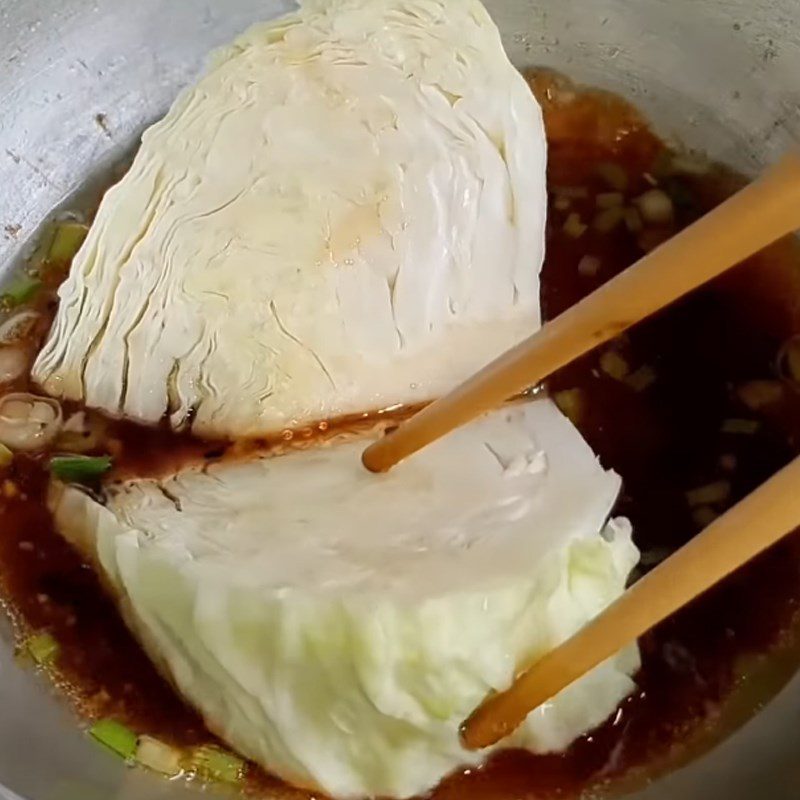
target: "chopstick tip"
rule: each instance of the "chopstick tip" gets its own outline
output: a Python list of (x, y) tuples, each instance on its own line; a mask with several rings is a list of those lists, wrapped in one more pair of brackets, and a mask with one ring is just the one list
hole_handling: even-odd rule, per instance
[(373, 449), (375, 445), (371, 445), (365, 449), (362, 455), (362, 465), (370, 472), (377, 474), (387, 472), (390, 466), (386, 464), (384, 460), (380, 458), (380, 452)]
[(477, 751), (493, 745), (509, 734), (514, 729), (509, 727), (508, 721), (493, 711), (493, 701), (498, 695), (490, 695), (461, 725), (459, 729), (459, 737), (464, 748), (470, 751)]

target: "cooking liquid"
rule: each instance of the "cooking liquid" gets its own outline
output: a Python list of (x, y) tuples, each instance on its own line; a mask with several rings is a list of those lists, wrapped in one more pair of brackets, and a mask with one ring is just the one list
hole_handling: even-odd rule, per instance
[[(800, 448), (800, 396), (787, 389), (780, 402), (760, 412), (756, 433), (735, 436), (721, 432), (724, 419), (755, 417), (738, 399), (736, 389), (749, 379), (775, 379), (774, 360), (782, 340), (800, 326), (780, 297), (799, 296), (800, 255), (792, 242), (782, 242), (728, 275), (635, 328), (613, 346), (632, 370), (647, 367), (653, 384), (638, 390), (602, 371), (598, 353), (589, 354), (553, 377), (547, 386), (553, 395), (578, 388), (581, 401), (576, 423), (605, 466), (620, 472), (625, 486), (615, 513), (630, 517), (646, 569), (699, 531), (686, 499), (686, 491), (722, 479), (731, 483), (730, 505), (790, 460)], [(542, 756), (512, 751), (495, 757), (485, 766), (447, 779), (433, 795), (438, 800), (503, 800), (576, 796), (587, 788), (615, 784), (689, 756), (718, 725), (745, 674), (766, 652), (790, 652), (795, 642), (793, 622), (800, 598), (800, 538), (794, 534), (642, 639), (643, 668), (637, 678), (639, 688), (603, 726), (576, 741), (566, 753)], [(688, 175), (662, 175), (667, 150), (632, 107), (616, 97), (574, 87), (559, 77), (538, 72), (529, 79), (545, 111), (550, 149), (548, 180), (552, 196), (541, 294), (545, 318), (550, 319), (639, 258), (644, 251), (717, 204), (741, 183), (719, 167)], [(93, 572), (55, 532), (44, 502), (47, 453), (34, 457), (19, 455), (0, 483), (0, 590), (21, 640), (33, 631), (49, 631), (61, 645), (55, 676), (80, 713), (90, 718), (111, 717), (181, 747), (213, 740), (200, 719), (161, 678), (126, 629)], [(107, 437), (116, 443), (115, 475), (159, 474), (194, 460), (239, 457), (254, 447), (277, 443), (238, 444), (202, 442), (168, 432), (112, 421)], [(626, 198), (635, 197), (658, 183), (675, 199), (675, 221), (638, 231), (619, 223), (609, 231), (595, 231), (596, 194), (612, 192), (607, 167), (610, 162), (624, 169)], [(285, 787), (251, 765), (245, 787), (246, 792), (301, 798), (306, 793)], [(292, 433), (293, 441), (311, 441), (375, 421), (361, 418)], [(568, 215), (576, 213), (590, 226), (577, 238), (563, 230)], [(590, 255), (592, 270), (578, 267)]]

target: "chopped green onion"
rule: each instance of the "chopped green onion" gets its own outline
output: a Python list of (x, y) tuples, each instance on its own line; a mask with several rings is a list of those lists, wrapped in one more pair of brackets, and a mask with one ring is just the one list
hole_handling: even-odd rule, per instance
[(13, 459), (13, 452), (6, 446), (0, 443), (0, 469), (8, 466), (12, 463)]
[(576, 425), (582, 414), (583, 408), (583, 396), (580, 388), (573, 388), (556, 392), (553, 397), (554, 401), (563, 414)]
[(760, 429), (760, 421), (736, 418), (731, 418), (723, 421), (721, 428), (722, 433), (729, 434), (734, 434), (753, 435)]
[(730, 483), (726, 480), (719, 480), (686, 492), (686, 498), (690, 507), (694, 508), (706, 505), (711, 505), (724, 502), (729, 498), (731, 490)]
[(777, 361), (778, 370), (781, 376), (791, 381), (796, 385), (800, 386), (800, 336), (795, 335), (786, 341), (782, 346), (778, 354)]
[(587, 225), (583, 223), (580, 216), (577, 212), (574, 212), (569, 214), (563, 226), (563, 231), (569, 236), (576, 239), (581, 237), (588, 227)]
[(113, 460), (109, 456), (59, 455), (50, 459), (50, 470), (53, 475), (64, 482), (75, 483), (86, 483), (97, 479), (110, 469)]
[(606, 209), (598, 213), (593, 220), (592, 227), (597, 231), (601, 233), (607, 233), (614, 229), (623, 220), (624, 212), (622, 206), (614, 206)]
[(671, 163), (672, 170), (676, 173), (685, 175), (700, 176), (707, 175), (711, 168), (711, 165), (707, 158), (696, 153), (680, 153), (672, 156)]
[(632, 389), (637, 392), (641, 392), (650, 387), (657, 379), (657, 374), (651, 366), (647, 365), (643, 365), (625, 378), (625, 383)]
[(796, 384), (800, 384), (800, 347), (797, 346), (797, 341), (795, 340), (793, 347), (787, 351), (787, 361), (790, 377)]
[(88, 226), (75, 221), (68, 221), (57, 224), (47, 256), (47, 260), (56, 263), (69, 262), (79, 250), (88, 232)]
[(612, 378), (619, 381), (623, 380), (628, 374), (630, 369), (628, 363), (619, 353), (614, 350), (607, 350), (600, 355), (599, 363), (600, 367), (603, 372)]
[(645, 192), (634, 201), (638, 210), (645, 221), (657, 225), (661, 225), (669, 223), (673, 218), (674, 210), (672, 200), (668, 194), (660, 189), (654, 188)]
[(789, 374), (796, 383), (800, 384), (800, 341), (795, 337), (787, 347), (786, 352), (786, 357)]
[(25, 648), (36, 663), (41, 666), (46, 666), (52, 664), (58, 656), (60, 647), (58, 643), (50, 633), (42, 633), (30, 637), (25, 644)]
[(705, 505), (695, 508), (692, 512), (692, 518), (698, 528), (702, 529), (706, 527), (716, 520), (719, 516), (718, 512), (709, 506)]
[(596, 174), (612, 189), (616, 191), (623, 192), (627, 189), (628, 183), (628, 176), (624, 168), (618, 164), (613, 162), (602, 162), (595, 167)]
[(196, 748), (191, 752), (186, 767), (200, 778), (228, 783), (237, 783), (242, 780), (245, 768), (245, 763), (243, 759), (231, 753), (213, 745), (205, 745)]
[(16, 276), (7, 287), (3, 295), (3, 299), (8, 307), (15, 307), (29, 302), (36, 294), (41, 286), (41, 281), (29, 275), (23, 273)]
[(626, 207), (623, 212), (623, 219), (628, 230), (632, 233), (639, 233), (643, 228), (643, 223), (640, 215), (637, 209), (633, 207)]
[(577, 270), (579, 274), (585, 277), (593, 277), (597, 275), (602, 264), (600, 258), (590, 255), (584, 255), (580, 260), (577, 267)]
[(738, 388), (737, 393), (740, 399), (745, 406), (752, 410), (759, 410), (779, 402), (784, 398), (784, 387), (779, 381), (763, 380), (755, 380), (744, 384)]
[(555, 196), (571, 199), (583, 199), (588, 197), (589, 193), (587, 187), (583, 186), (555, 186), (552, 191)]
[(167, 744), (153, 737), (143, 735), (138, 738), (135, 756), (136, 762), (156, 772), (172, 777), (179, 775), (182, 771), (181, 763), (181, 752)]
[(137, 746), (137, 735), (124, 725), (112, 719), (104, 719), (95, 723), (89, 730), (90, 735), (96, 740), (126, 760), (132, 760), (136, 754)]
[(595, 201), (598, 209), (606, 209), (621, 206), (624, 198), (622, 192), (604, 192), (596, 195)]

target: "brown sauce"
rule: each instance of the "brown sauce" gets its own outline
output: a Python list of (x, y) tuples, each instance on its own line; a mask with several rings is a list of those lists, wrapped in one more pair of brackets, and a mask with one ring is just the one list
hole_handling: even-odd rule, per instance
[[(577, 424), (606, 466), (619, 471), (625, 483), (617, 512), (630, 516), (646, 569), (690, 538), (701, 527), (685, 496), (688, 489), (727, 480), (731, 494), (706, 511), (719, 512), (755, 487), (800, 451), (800, 397), (784, 386), (779, 400), (755, 413), (743, 403), (738, 389), (749, 380), (775, 380), (774, 359), (782, 340), (800, 328), (800, 313), (785, 303), (785, 296), (799, 296), (800, 257), (793, 242), (783, 242), (622, 337), (612, 348), (632, 370), (647, 366), (653, 384), (637, 390), (602, 371), (597, 352), (564, 369), (549, 382), (550, 392), (579, 389), (582, 400)], [(721, 724), (755, 654), (789, 650), (796, 641), (792, 625), (800, 600), (800, 537), (793, 535), (642, 639), (643, 668), (637, 679), (639, 689), (604, 726), (576, 741), (566, 753), (546, 756), (506, 752), (483, 767), (448, 779), (433, 795), (438, 800), (503, 800), (576, 796), (590, 787), (609, 786), (689, 757)], [(633, 108), (617, 97), (576, 88), (557, 76), (537, 72), (530, 81), (544, 108), (550, 147), (548, 181), (552, 192), (542, 295), (544, 314), (550, 319), (639, 258), (642, 253), (723, 200), (741, 181), (716, 166), (700, 174), (664, 174), (668, 151)], [(0, 593), (22, 639), (32, 631), (49, 631), (62, 646), (54, 675), (80, 713), (90, 718), (112, 717), (181, 747), (213, 740), (197, 715), (182, 703), (133, 641), (91, 570), (55, 533), (42, 499), (47, 480), (43, 457), (20, 456), (0, 479)], [(235, 457), (282, 442), (202, 442), (163, 430), (110, 421), (105, 444), (116, 451), (116, 476), (157, 474), (201, 458)], [(599, 165), (611, 163), (624, 172), (626, 202), (657, 184), (674, 198), (674, 221), (639, 232), (619, 223), (611, 231), (595, 231), (596, 195), (615, 190)], [(303, 791), (284, 788), (252, 766), (245, 789), (250, 793), (304, 797)], [(756, 420), (759, 429), (747, 435), (723, 433), (725, 419)], [(337, 426), (294, 432), (291, 438), (301, 442), (337, 433)], [(589, 227), (576, 238), (563, 231), (569, 214), (577, 214)], [(344, 428), (374, 423), (374, 418), (343, 420)], [(597, 270), (582, 272), (578, 267), (588, 254)], [(39, 307), (52, 313), (53, 302), (45, 294)]]

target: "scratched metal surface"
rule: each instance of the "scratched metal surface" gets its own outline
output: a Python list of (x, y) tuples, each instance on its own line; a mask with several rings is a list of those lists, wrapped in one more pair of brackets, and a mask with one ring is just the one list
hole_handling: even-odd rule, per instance
[[(179, 88), (191, 80), (209, 49), (231, 38), (253, 20), (269, 18), (289, 6), (279, 0), (0, 0), (0, 276), (9, 274), (34, 239), (37, 227), (61, 206), (74, 207), (132, 150), (142, 129), (164, 112)], [(651, 115), (660, 130), (749, 172), (800, 138), (800, 4), (795, 0), (558, 0), (488, 0), (513, 60), (521, 66), (544, 64), (630, 97)], [(211, 795), (127, 768), (88, 741), (62, 703), (35, 675), (19, 669), (12, 659), (9, 630), (0, 613), (0, 798), (43, 800), (177, 800)], [(796, 800), (800, 795), (800, 680), (794, 679), (754, 718), (707, 755), (632, 795), (643, 800)]]

